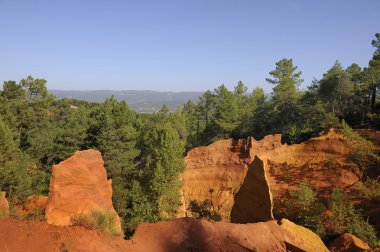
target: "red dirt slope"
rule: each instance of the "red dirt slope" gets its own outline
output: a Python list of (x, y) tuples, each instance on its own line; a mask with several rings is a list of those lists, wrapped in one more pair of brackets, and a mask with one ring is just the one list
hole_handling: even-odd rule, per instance
[(0, 222), (0, 251), (19, 252), (52, 252), (56, 251), (60, 252), (65, 251), (97, 251), (102, 252), (125, 251), (129, 250), (128, 244), (120, 237), (111, 237), (93, 230), (89, 230), (82, 227), (63, 227), (51, 225), (44, 222), (30, 221), (23, 221), (11, 219), (2, 219)]

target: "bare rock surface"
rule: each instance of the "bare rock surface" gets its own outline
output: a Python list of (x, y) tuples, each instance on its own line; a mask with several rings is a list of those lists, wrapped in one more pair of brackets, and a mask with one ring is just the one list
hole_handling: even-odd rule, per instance
[(286, 219), (282, 219), (280, 222), (280, 227), (292, 233), (296, 236), (302, 240), (306, 247), (306, 251), (316, 251), (327, 252), (329, 251), (320, 238), (320, 237), (310, 230), (306, 228), (296, 224)]
[(117, 231), (121, 232), (121, 226), (120, 219), (113, 207), (112, 202), (112, 181), (107, 179), (107, 175), (102, 157), (100, 152), (95, 150), (87, 150), (83, 151), (78, 151), (71, 157), (55, 166), (54, 164), (50, 184), (49, 195), (46, 206), (46, 219), (49, 224), (60, 225), (70, 225), (72, 216), (82, 215), (86, 215), (95, 210), (109, 213), (114, 216)]
[(334, 241), (330, 247), (331, 252), (356, 252), (369, 251), (370, 249), (369, 245), (361, 240), (355, 236), (351, 234), (346, 233), (341, 236), (334, 240)]

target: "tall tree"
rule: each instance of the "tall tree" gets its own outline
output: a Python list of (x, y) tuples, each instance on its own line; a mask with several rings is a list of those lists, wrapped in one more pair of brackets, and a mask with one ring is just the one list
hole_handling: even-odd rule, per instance
[(28, 156), (20, 151), (17, 146), (13, 139), (12, 133), (0, 116), (0, 190), (5, 191), (12, 200), (25, 200), (27, 196), (31, 193), (31, 179), (27, 171), (28, 167), (30, 164)]
[[(238, 96), (231, 92), (226, 88), (224, 84), (215, 89), (215, 114), (212, 122), (216, 125), (217, 132), (218, 130), (217, 136), (224, 138), (229, 137), (234, 134), (234, 132), (240, 124), (239, 118), (240, 120), (239, 106), (237, 98)], [(238, 94), (240, 90), (236, 90), (238, 95), (242, 95), (242, 93)]]
[(330, 106), (331, 111), (338, 116), (342, 118), (346, 116), (345, 111), (348, 102), (352, 95), (354, 91), (354, 86), (351, 80), (350, 74), (343, 70), (341, 63), (338, 61), (336, 61), (332, 68), (331, 68), (325, 73), (320, 81), (319, 88), (319, 93), (325, 100)]
[(125, 101), (118, 102), (113, 96), (102, 104), (94, 109), (90, 116), (90, 126), (88, 130), (89, 138), (87, 141), (87, 147), (99, 149), (103, 156), (108, 175), (113, 180), (113, 203), (116, 210), (123, 220), (123, 224), (124, 228), (128, 229), (128, 219), (129, 209), (131, 202), (131, 193), (133, 181), (138, 174), (138, 171), (134, 162), (140, 151), (136, 147), (138, 133), (136, 129), (136, 116), (134, 112), (129, 109)]
[(272, 123), (277, 126), (273, 130), (284, 133), (286, 136), (291, 135), (295, 135), (296, 125), (299, 111), (298, 110), (298, 103), (301, 94), (298, 88), (303, 81), (301, 77), (302, 72), (297, 70), (297, 66), (293, 66), (293, 60), (285, 58), (276, 63), (276, 69), (268, 73), (273, 77), (265, 79), (269, 83), (275, 85), (273, 89), (271, 102), (275, 120)]
[(375, 36), (376, 39), (374, 40), (372, 40), (372, 46), (376, 48), (376, 51), (373, 53), (377, 54), (375, 53), (380, 53), (380, 33), (376, 33)]
[(175, 216), (180, 200), (180, 196), (179, 192), (180, 188), (179, 177), (184, 168), (183, 156), (185, 143), (178, 128), (179, 129), (184, 127), (177, 124), (185, 124), (184, 120), (175, 120), (176, 114), (172, 115), (161, 112), (149, 117), (149, 122), (144, 123), (141, 133), (141, 164), (143, 172), (142, 184), (146, 185), (148, 198), (152, 204), (153, 214), (150, 221), (155, 221)]

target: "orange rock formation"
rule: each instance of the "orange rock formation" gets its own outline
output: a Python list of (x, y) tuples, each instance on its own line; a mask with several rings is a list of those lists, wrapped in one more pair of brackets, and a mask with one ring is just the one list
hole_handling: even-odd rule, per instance
[(183, 205), (180, 216), (184, 216), (191, 201), (195, 200), (201, 202), (205, 200), (210, 200), (215, 211), (219, 213), (225, 221), (229, 219), (231, 209), (234, 203), (234, 197), (241, 185), (246, 175), (249, 166), (255, 155), (268, 162), (268, 179), (272, 193), (276, 196), (285, 192), (289, 189), (296, 189), (300, 182), (306, 181), (315, 188), (320, 189), (336, 187), (344, 188), (358, 181), (361, 175), (358, 171), (357, 166), (350, 161), (350, 146), (346, 141), (344, 136), (332, 128), (328, 133), (322, 136), (310, 139), (300, 144), (289, 145), (281, 143), (281, 134), (270, 135), (259, 141), (252, 138), (236, 140), (231, 139), (218, 141), (208, 146), (195, 148), (189, 151), (185, 158), (186, 168), (181, 178), (184, 184), (182, 188)]
[(98, 210), (111, 213), (115, 219), (117, 231), (121, 231), (121, 226), (120, 219), (113, 207), (112, 202), (112, 181), (107, 179), (107, 175), (102, 157), (100, 152), (95, 150), (77, 151), (73, 156), (57, 165), (53, 165), (53, 170), (50, 182), (50, 187), (49, 196), (46, 207), (46, 219), (49, 224), (60, 225), (69, 225), (72, 217), (81, 214), (85, 215), (94, 210)]
[(355, 236), (351, 234), (346, 233), (341, 236), (334, 240), (334, 241), (330, 247), (331, 252), (340, 252), (351, 251), (356, 252), (365, 251), (369, 251), (370, 249), (369, 245), (361, 240)]
[(272, 197), (267, 179), (266, 170), (266, 162), (255, 156), (254, 160), (249, 167), (245, 179), (235, 197), (235, 201), (231, 213), (231, 222), (236, 223), (253, 223), (267, 221), (274, 219), (272, 211), (273, 208), (272, 203)]

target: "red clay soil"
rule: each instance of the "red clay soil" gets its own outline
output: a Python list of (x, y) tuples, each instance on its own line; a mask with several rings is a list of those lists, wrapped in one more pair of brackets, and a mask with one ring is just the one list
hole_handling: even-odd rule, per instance
[(62, 227), (50, 225), (44, 222), (32, 221), (23, 221), (12, 219), (2, 219), (0, 222), (0, 251), (19, 252), (30, 252), (77, 251), (97, 251), (102, 252), (111, 251), (128, 251), (129, 247), (125, 240), (120, 237), (114, 237), (81, 227)]

